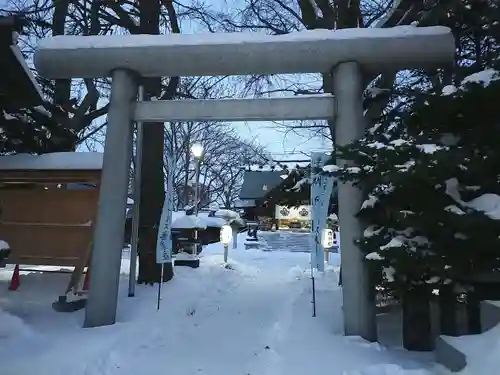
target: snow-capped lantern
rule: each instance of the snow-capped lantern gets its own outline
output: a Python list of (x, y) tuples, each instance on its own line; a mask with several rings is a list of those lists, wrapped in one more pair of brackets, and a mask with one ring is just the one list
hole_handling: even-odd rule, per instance
[(322, 245), (324, 249), (328, 249), (333, 247), (334, 245), (334, 233), (332, 229), (327, 228), (323, 230), (322, 237)]
[(231, 226), (226, 224), (221, 227), (220, 238), (221, 243), (225, 246), (226, 246), (231, 242), (232, 238), (232, 230)]

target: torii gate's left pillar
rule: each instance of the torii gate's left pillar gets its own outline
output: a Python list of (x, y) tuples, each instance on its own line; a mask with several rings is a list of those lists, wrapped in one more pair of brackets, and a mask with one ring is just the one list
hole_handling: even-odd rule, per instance
[(90, 291), (85, 312), (84, 327), (92, 327), (115, 324), (116, 316), (119, 282), (127, 203), (129, 174), (132, 154), (133, 134), (133, 113), (138, 89), (137, 76), (132, 70), (118, 69), (112, 72), (112, 79), (110, 103), (107, 119), (108, 123), (106, 132), (98, 209), (94, 235), (90, 280)]

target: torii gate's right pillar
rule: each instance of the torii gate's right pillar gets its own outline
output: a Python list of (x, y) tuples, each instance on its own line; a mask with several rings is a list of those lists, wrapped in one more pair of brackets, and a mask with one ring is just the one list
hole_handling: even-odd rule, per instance
[[(369, 274), (363, 253), (353, 240), (362, 237), (363, 231), (362, 224), (356, 216), (362, 204), (362, 191), (350, 183), (343, 183), (338, 181), (338, 189), (340, 236), (340, 242), (342, 246), (341, 256), (342, 272), (344, 324), (345, 335), (358, 335), (369, 341), (377, 341), (377, 331), (374, 295), (371, 289)], [(359, 64), (355, 62), (343, 62), (333, 68), (333, 91), (336, 99), (335, 124), (335, 139), (336, 145), (341, 146), (349, 144), (363, 137), (366, 129), (363, 113), (362, 99), (363, 87), (361, 72)], [(337, 159), (337, 165), (342, 166), (347, 162)]]

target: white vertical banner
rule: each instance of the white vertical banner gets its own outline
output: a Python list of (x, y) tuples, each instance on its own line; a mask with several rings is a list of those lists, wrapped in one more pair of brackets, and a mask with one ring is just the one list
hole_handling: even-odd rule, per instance
[(172, 262), (172, 235), (171, 230), (174, 193), (173, 188), (173, 180), (174, 158), (171, 153), (167, 158), (167, 169), (168, 173), (167, 178), (167, 184), (162, 212), (159, 226), (156, 250), (156, 263), (160, 264)]
[(324, 271), (324, 250), (322, 244), (322, 233), (326, 225), (329, 204), (333, 186), (333, 177), (323, 175), (318, 173), (320, 169), (324, 166), (329, 157), (326, 153), (312, 153), (311, 158), (311, 216), (312, 220), (311, 229), (311, 240), (312, 244), (311, 255), (311, 266), (319, 271)]

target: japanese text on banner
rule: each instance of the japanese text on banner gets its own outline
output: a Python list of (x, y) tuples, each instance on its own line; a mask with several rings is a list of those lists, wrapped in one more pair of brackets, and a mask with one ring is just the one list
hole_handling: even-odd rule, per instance
[(156, 252), (156, 262), (160, 264), (163, 263), (167, 263), (172, 261), (172, 237), (171, 228), (172, 222), (173, 200), (173, 156), (169, 155), (167, 162), (168, 173), (167, 178), (167, 185), (158, 233)]

